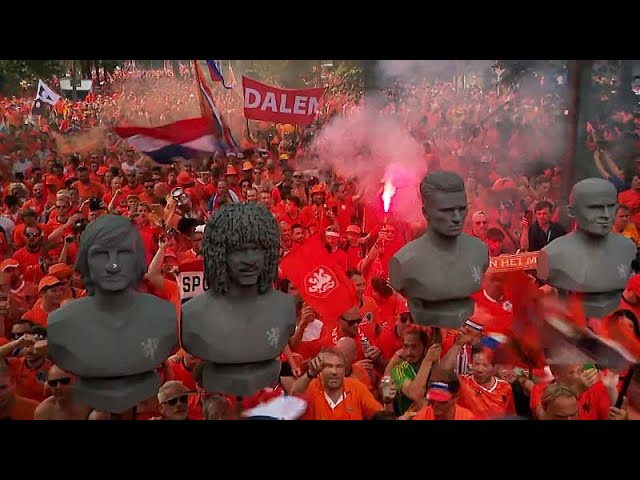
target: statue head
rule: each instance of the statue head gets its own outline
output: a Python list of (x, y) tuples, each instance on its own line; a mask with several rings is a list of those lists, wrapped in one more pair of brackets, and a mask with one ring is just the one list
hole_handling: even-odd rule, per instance
[(570, 216), (576, 219), (578, 229), (592, 236), (603, 237), (610, 233), (614, 219), (617, 200), (617, 191), (613, 184), (607, 180), (596, 178), (588, 178), (575, 184), (571, 192), (569, 201), (568, 210)]
[(81, 236), (76, 264), (76, 270), (83, 275), (85, 287), (89, 295), (93, 295), (96, 289), (109, 292), (123, 291), (130, 288), (137, 288), (146, 273), (146, 257), (144, 245), (138, 231), (128, 218), (115, 215), (104, 215), (89, 224)]
[(262, 204), (254, 203), (246, 204), (226, 204), (210, 217), (206, 227), (203, 245), (205, 274), (209, 287), (208, 292), (215, 295), (224, 295), (230, 291), (231, 282), (241, 286), (257, 285), (259, 295), (272, 289), (277, 275), (280, 241), (280, 232), (275, 218)]
[(454, 172), (436, 171), (425, 176), (420, 185), (420, 190), (423, 206), (422, 210), (430, 229), (445, 237), (456, 237), (462, 233), (464, 223), (467, 213), (467, 198), (464, 183), (461, 177)]

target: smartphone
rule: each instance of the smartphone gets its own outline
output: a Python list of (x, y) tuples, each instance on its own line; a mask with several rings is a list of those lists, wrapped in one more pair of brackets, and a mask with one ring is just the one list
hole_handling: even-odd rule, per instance
[(531, 225), (533, 221), (533, 216), (534, 212), (531, 210), (527, 210), (524, 216), (528, 223)]

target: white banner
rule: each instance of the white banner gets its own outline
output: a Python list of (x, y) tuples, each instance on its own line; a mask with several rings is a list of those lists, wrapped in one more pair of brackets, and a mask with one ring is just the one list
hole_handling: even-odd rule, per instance
[(179, 282), (181, 294), (181, 299), (182, 303), (202, 293), (208, 289), (203, 271), (188, 271), (188, 272), (179, 272)]

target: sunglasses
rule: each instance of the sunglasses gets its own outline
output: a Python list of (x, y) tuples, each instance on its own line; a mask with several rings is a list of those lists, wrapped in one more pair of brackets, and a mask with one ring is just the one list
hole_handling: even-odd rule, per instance
[(41, 235), (38, 233), (31, 232), (29, 233), (25, 233), (25, 236), (29, 238), (39, 237)]
[(489, 223), (486, 221), (476, 221), (475, 224), (478, 225), (483, 225)]
[(356, 326), (362, 322), (362, 319), (351, 320), (347, 320), (347, 319), (341, 317), (341, 320), (345, 321), (350, 327)]
[(71, 377), (65, 377), (60, 379), (48, 380), (47, 382), (49, 386), (53, 387), (57, 387), (59, 385), (57, 384), (64, 385), (69, 385), (71, 381)]
[(293, 178), (297, 179), (301, 179), (304, 177), (301, 175), (294, 175)]
[(10, 340), (17, 340), (19, 339), (28, 332), (17, 332), (15, 333), (11, 333), (10, 338)]
[(187, 404), (188, 396), (186, 395), (182, 395), (184, 396), (177, 397), (169, 400), (163, 403), (170, 405), (168, 406), (174, 406), (179, 402), (183, 404)]

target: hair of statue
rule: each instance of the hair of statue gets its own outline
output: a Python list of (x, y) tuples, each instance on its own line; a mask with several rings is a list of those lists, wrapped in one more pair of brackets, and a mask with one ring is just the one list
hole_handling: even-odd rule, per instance
[(104, 215), (89, 224), (80, 237), (78, 254), (75, 268), (82, 275), (88, 295), (93, 295), (95, 291), (95, 286), (91, 278), (88, 261), (89, 249), (93, 246), (102, 246), (106, 248), (111, 248), (118, 245), (122, 242), (128, 240), (133, 242), (133, 249), (135, 257), (135, 277), (130, 287), (137, 288), (142, 280), (146, 272), (146, 255), (142, 238), (130, 219), (116, 215)]
[(423, 203), (426, 203), (430, 196), (436, 192), (456, 193), (461, 192), (465, 192), (465, 187), (463, 179), (456, 173), (445, 171), (438, 171), (427, 174), (420, 183), (420, 193)]
[(227, 257), (232, 251), (242, 249), (245, 245), (253, 244), (265, 251), (265, 266), (258, 279), (258, 293), (263, 294), (272, 289), (277, 276), (280, 242), (280, 233), (278, 225), (274, 217), (262, 204), (254, 203), (246, 204), (225, 204), (210, 218), (205, 229), (203, 248), (205, 268), (205, 274), (209, 287), (208, 292), (214, 295), (225, 295), (230, 289), (231, 280), (228, 272)]

